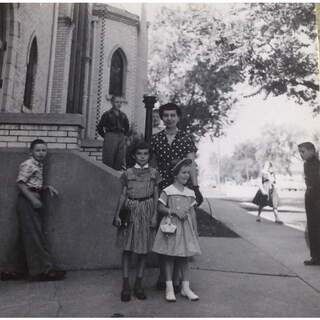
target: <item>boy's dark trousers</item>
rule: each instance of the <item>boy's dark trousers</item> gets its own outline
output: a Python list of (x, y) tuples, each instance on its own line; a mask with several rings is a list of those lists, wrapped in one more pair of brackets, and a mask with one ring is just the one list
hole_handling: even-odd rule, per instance
[(305, 204), (307, 219), (307, 224), (308, 234), (310, 246), (310, 252), (311, 258), (320, 261), (320, 193), (313, 190), (307, 190), (305, 196)]
[(123, 166), (125, 163), (125, 152), (126, 154), (125, 145), (125, 135), (121, 132), (106, 132), (104, 138), (102, 160), (103, 163), (112, 168), (116, 170), (121, 170)]
[(17, 209), (20, 228), (22, 242), (27, 262), (28, 270), (31, 277), (42, 273), (46, 273), (53, 269), (52, 260), (48, 250), (47, 240), (46, 240), (43, 229), (43, 219), (44, 209), (34, 209), (29, 200), (20, 193), (18, 196), (17, 205)]

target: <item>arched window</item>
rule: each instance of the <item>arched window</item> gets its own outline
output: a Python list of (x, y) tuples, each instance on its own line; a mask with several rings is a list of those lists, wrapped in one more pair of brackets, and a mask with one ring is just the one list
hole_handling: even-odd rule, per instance
[(27, 65), (27, 69), (25, 86), (24, 97), (24, 101), (23, 99), (24, 106), (31, 110), (32, 108), (34, 92), (37, 67), (38, 55), (37, 42), (35, 37), (32, 42), (29, 54), (29, 57)]
[(119, 47), (113, 54), (111, 59), (110, 76), (109, 89), (109, 93), (110, 95), (119, 96), (124, 96), (125, 80), (125, 67), (126, 69), (125, 60), (126, 62), (125, 56), (122, 50)]

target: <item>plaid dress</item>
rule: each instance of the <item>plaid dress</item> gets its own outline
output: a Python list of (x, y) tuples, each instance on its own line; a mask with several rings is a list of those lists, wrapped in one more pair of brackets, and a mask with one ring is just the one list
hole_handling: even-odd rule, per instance
[(151, 221), (154, 211), (154, 202), (153, 195), (155, 186), (157, 186), (160, 181), (160, 177), (156, 169), (150, 167), (142, 168), (132, 167), (122, 174), (120, 179), (122, 184), (127, 187), (127, 199), (125, 203), (126, 208), (130, 210), (130, 218), (128, 227), (119, 229), (117, 236), (117, 245), (125, 251), (130, 251), (139, 254), (146, 254), (151, 251), (155, 232), (150, 227)]

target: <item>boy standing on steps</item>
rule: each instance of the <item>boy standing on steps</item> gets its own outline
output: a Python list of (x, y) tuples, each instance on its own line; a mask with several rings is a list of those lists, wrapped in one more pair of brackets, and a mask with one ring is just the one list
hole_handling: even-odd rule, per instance
[(315, 147), (311, 142), (305, 142), (298, 145), (299, 152), (301, 157), (304, 161), (304, 170), (306, 187), (307, 187), (305, 195), (305, 204), (307, 220), (307, 227), (310, 246), (310, 251), (311, 259), (304, 261), (304, 265), (320, 265), (320, 160), (318, 159)]
[(125, 165), (125, 157), (126, 151), (125, 147), (126, 141), (126, 137), (129, 131), (129, 122), (127, 117), (125, 113), (120, 110), (122, 105), (121, 97), (111, 96), (111, 102), (112, 108), (104, 113), (101, 118), (97, 126), (97, 131), (102, 138), (104, 138), (102, 160), (103, 163), (112, 168), (116, 170), (120, 170), (124, 169)]
[[(47, 240), (45, 237), (43, 228), (44, 208), (44, 204), (42, 199), (44, 191), (48, 191), (52, 197), (59, 193), (51, 186), (43, 187), (43, 163), (47, 154), (47, 147), (45, 142), (39, 138), (31, 142), (30, 149), (31, 157), (20, 165), (17, 181), (17, 185), (19, 192), (17, 202), (17, 209), (20, 233), (29, 274), (32, 281), (52, 281), (64, 279), (65, 271), (58, 271), (54, 270), (52, 259), (48, 249)], [(2, 272), (1, 275), (2, 280), (7, 280), (16, 279), (19, 274), (12, 272)]]

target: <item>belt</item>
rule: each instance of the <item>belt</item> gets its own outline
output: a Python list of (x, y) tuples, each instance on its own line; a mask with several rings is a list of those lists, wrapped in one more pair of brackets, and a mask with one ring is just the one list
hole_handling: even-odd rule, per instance
[(153, 194), (147, 197), (139, 198), (134, 198), (128, 197), (128, 200), (133, 200), (141, 202), (146, 200), (151, 199), (153, 198)]

